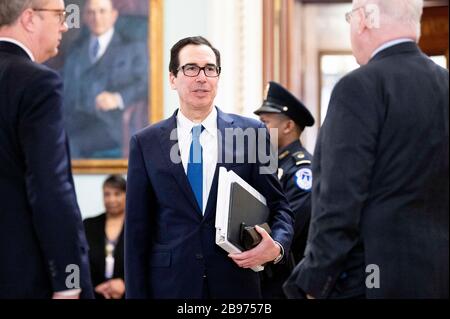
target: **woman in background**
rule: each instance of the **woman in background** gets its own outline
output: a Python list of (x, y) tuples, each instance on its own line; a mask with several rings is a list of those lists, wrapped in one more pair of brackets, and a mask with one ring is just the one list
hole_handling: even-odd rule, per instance
[(126, 180), (121, 176), (117, 175), (111, 175), (105, 181), (103, 185), (103, 194), (104, 204), (106, 212), (98, 216), (91, 218), (87, 218), (84, 223), (87, 238), (90, 248), (89, 254), (92, 282), (95, 289), (96, 298), (117, 299), (123, 298), (125, 293), (124, 272), (124, 241), (123, 237), (125, 210)]

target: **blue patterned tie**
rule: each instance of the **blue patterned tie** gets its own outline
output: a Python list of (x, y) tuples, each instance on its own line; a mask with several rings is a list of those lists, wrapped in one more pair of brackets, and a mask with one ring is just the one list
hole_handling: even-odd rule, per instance
[(200, 135), (204, 128), (202, 125), (197, 125), (192, 128), (192, 142), (190, 148), (189, 159), (187, 169), (187, 176), (201, 211), (203, 212), (202, 202), (203, 198), (203, 169), (202, 152), (202, 148), (200, 142)]

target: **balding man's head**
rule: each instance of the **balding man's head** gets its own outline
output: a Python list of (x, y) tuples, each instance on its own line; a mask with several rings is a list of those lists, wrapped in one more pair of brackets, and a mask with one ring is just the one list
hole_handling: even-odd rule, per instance
[(349, 15), (351, 27), (351, 39), (353, 52), (359, 64), (366, 64), (369, 60), (373, 52), (382, 44), (391, 40), (402, 38), (407, 38), (418, 41), (420, 34), (420, 22), (423, 9), (423, 0), (353, 0), (353, 10)]

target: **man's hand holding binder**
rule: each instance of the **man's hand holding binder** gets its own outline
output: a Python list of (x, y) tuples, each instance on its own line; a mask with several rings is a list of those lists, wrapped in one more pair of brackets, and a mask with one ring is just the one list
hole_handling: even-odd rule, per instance
[(281, 245), (274, 241), (266, 231), (262, 228), (256, 225), (255, 228), (262, 237), (261, 242), (255, 247), (251, 249), (241, 253), (235, 253), (227, 255), (240, 267), (243, 268), (251, 268), (268, 263), (268, 262), (272, 262), (279, 258), (283, 254), (282, 250)]

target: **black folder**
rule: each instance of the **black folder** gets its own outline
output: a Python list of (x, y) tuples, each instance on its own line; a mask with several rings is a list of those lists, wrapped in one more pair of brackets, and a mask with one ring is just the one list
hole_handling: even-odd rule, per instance
[[(236, 182), (231, 182), (230, 199), (230, 203), (228, 221), (228, 241), (230, 242), (238, 248), (243, 251), (253, 248), (244, 244), (245, 239), (251, 237), (251, 228), (256, 225), (262, 225), (268, 222), (269, 214), (269, 208), (257, 199), (243, 187)], [(253, 232), (260, 236), (255, 229)], [(254, 246), (259, 242), (256, 242), (250, 246)]]
[[(254, 227), (256, 225), (263, 227), (270, 235), (270, 229), (267, 224), (269, 216), (269, 210), (267, 206), (265, 197), (245, 181), (241, 177), (231, 170), (227, 171), (223, 166), (219, 170), (218, 193), (215, 225), (216, 229), (216, 244), (229, 253), (238, 253), (250, 249), (260, 243), (261, 237)], [(255, 272), (263, 270), (264, 266), (256, 266), (252, 268)]]

